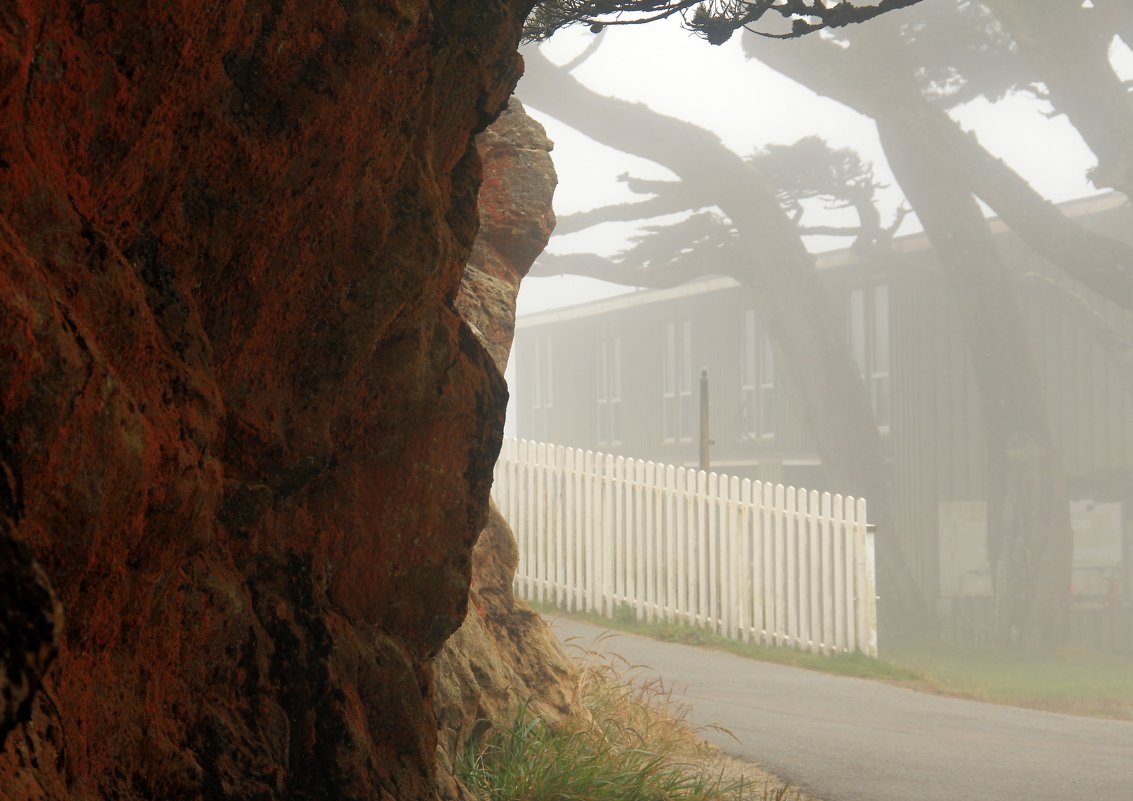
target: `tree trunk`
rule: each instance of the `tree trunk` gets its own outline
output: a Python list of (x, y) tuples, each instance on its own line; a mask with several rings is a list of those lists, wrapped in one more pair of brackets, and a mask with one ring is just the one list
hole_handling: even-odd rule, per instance
[(1000, 640), (1034, 646), (1057, 641), (1062, 635), (1069, 590), (1072, 546), (1068, 501), (1047, 420), (1042, 386), (1007, 276), (972, 191), (971, 176), (955, 159), (955, 123), (925, 100), (914, 82), (913, 66), (902, 55), (901, 42), (886, 31), (870, 30), (845, 49), (823, 42), (809, 43), (789, 54), (759, 42), (748, 42), (748, 49), (774, 68), (815, 91), (874, 117), (892, 170), (927, 233), (961, 311), (979, 390), (988, 452), (988, 548), (996, 594), (996, 623)]
[(1065, 613), (1069, 596), (1072, 541), (1068, 504), (1060, 464), (1047, 422), (1043, 391), (1010, 283), (977, 203), (946, 158), (933, 146), (932, 135), (907, 113), (898, 112), (877, 120), (882, 143), (893, 172), (925, 228), (961, 309), (979, 390), (988, 454), (988, 549), (996, 595), (996, 629), (1001, 642), (1032, 647), (1057, 643), (1064, 633)]
[(893, 487), (884, 449), (861, 378), (844, 339), (836, 332), (810, 256), (770, 187), (740, 157), (724, 147), (716, 136), (689, 123), (655, 114), (645, 106), (596, 95), (531, 48), (525, 53), (526, 73), (520, 89), (524, 102), (570, 125), (601, 144), (651, 160), (670, 169), (692, 188), (710, 187), (712, 198), (737, 228), (746, 257), (731, 275), (746, 288), (765, 325), (789, 389), (801, 417), (808, 422), (829, 480), (843, 492), (867, 499), (878, 530), (879, 580), (882, 599), (879, 610), (889, 631), (923, 626), (928, 614), (925, 601), (909, 570), (898, 539), (885, 533), (893, 531)]

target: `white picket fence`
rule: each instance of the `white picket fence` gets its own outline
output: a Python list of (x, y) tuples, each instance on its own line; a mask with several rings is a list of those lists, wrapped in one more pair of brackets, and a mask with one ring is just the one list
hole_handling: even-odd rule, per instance
[(727, 638), (807, 649), (817, 653), (859, 652), (877, 656), (874, 538), (866, 523), (866, 501), (592, 452), (506, 438), (496, 467), (492, 497), (516, 533), (521, 556), (514, 587), (521, 597), (566, 609), (597, 612), (610, 617), (631, 612), (639, 619), (667, 621), (705, 627)]

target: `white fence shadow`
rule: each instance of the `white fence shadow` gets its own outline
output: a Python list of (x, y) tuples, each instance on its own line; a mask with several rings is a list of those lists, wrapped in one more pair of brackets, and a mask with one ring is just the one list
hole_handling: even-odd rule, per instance
[(516, 533), (521, 557), (514, 587), (521, 597), (566, 609), (598, 612), (609, 617), (632, 610), (637, 619), (666, 621), (704, 627), (728, 638), (806, 649), (816, 653), (860, 652), (877, 656), (874, 536), (866, 524), (866, 501), (592, 452), (506, 438), (496, 467), (492, 497)]

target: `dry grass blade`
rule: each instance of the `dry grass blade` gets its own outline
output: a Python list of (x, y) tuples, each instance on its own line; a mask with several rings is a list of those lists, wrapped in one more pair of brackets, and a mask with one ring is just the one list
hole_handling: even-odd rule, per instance
[(581, 658), (576, 694), (578, 715), (554, 724), (537, 717), (526, 705), (509, 728), (492, 731), (470, 744), (458, 766), (458, 773), (467, 787), (484, 801), (785, 801), (801, 797), (784, 786), (757, 782), (725, 766), (721, 754), (702, 739), (705, 728), (692, 726), (687, 719), (688, 709), (660, 679), (643, 679), (644, 669), (619, 658), (605, 659), (586, 651)]

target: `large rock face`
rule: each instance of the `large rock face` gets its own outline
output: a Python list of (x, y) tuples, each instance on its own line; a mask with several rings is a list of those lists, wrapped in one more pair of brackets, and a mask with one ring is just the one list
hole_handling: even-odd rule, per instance
[[(493, 504), (488, 523), (474, 548), (470, 609), (462, 625), (446, 643), (436, 661), (435, 705), (440, 726), (438, 749), (439, 786), (444, 799), (463, 798), (464, 792), (452, 775), (455, 759), (481, 722), (508, 723), (523, 703), (549, 718), (570, 711), (573, 701), (575, 669), (540, 616), (514, 598), (512, 584), (520, 555), (508, 524)], [(485, 171), (478, 198), (481, 225), (457, 300), (458, 308), (478, 334), (501, 372), (506, 366), (514, 331), (515, 303), (520, 281), (546, 244), (554, 226), (552, 199), (557, 180), (550, 156), (551, 144), (540, 125), (525, 114), (520, 103), (513, 98), (507, 110), (476, 140)]]
[[(218, 4), (172, 0), (162, 3), (21, 2), (0, 4), (0, 431), (6, 483), (20, 488), (22, 505), (0, 505), (0, 536), (20, 541), (54, 585), (67, 617), (57, 657), (28, 722), (9, 736), (0, 763), (4, 799), (431, 798), (435, 793), (431, 658), (465, 615), (472, 543), (485, 521), (485, 498), (497, 447), (506, 390), (492, 359), (453, 307), (474, 234), (479, 167), (470, 136), (499, 110), (519, 74), (515, 48), (525, 2), (253, 0)], [(0, 565), (34, 577), (35, 566), (22, 557)], [(48, 593), (39, 604), (44, 620), (53, 621)], [(49, 632), (35, 659), (50, 656)]]

